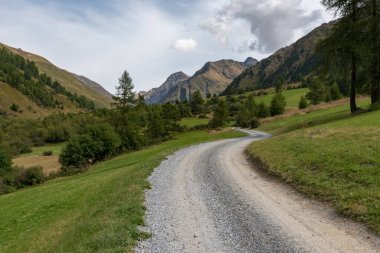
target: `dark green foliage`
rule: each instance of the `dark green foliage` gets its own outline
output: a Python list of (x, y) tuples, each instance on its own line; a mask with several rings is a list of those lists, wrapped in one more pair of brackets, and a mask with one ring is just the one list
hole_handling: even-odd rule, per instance
[(225, 126), (227, 123), (228, 118), (229, 114), (228, 109), (226, 102), (226, 101), (221, 99), (218, 103), (213, 112), (213, 118), (210, 123), (211, 127), (216, 128)]
[(40, 73), (35, 63), (24, 58), (16, 54), (14, 54), (4, 47), (0, 48), (0, 80), (10, 85), (18, 90), (38, 105), (38, 106), (50, 108), (54, 108), (62, 105), (57, 101), (55, 100), (52, 92), (49, 88), (53, 89), (55, 93), (64, 95), (77, 104), (81, 108), (89, 110), (93, 110), (95, 106), (93, 101), (88, 99), (83, 96), (79, 96), (68, 91), (60, 84), (56, 81), (53, 81), (51, 77)]
[(0, 177), (11, 170), (11, 166), (12, 164), (10, 155), (4, 150), (0, 148)]
[(164, 114), (159, 107), (152, 107), (148, 115), (148, 119), (147, 130), (148, 133), (150, 138), (159, 140), (161, 138), (165, 136), (166, 132), (164, 121), (162, 117), (162, 114)]
[(308, 104), (307, 101), (304, 96), (301, 96), (299, 103), (299, 109), (303, 109), (307, 108)]
[(181, 114), (178, 108), (179, 107), (174, 104), (169, 103), (162, 105), (162, 110), (163, 118), (170, 121), (179, 121), (181, 118)]
[(72, 137), (66, 146), (62, 151), (60, 157), (60, 161), (65, 171), (82, 169), (89, 165), (98, 161), (101, 161), (117, 153), (118, 150), (121, 144), (120, 137), (116, 134), (114, 130), (110, 125), (106, 124), (100, 124), (96, 125), (90, 126), (84, 131), (87, 133)]
[(198, 91), (197, 91), (192, 94), (192, 95), (190, 103), (191, 111), (193, 115), (199, 115), (203, 113), (204, 113), (204, 101), (202, 97), (200, 92)]
[(52, 156), (53, 154), (53, 152), (51, 151), (43, 151), (42, 155), (45, 156)]
[(269, 107), (271, 116), (274, 116), (279, 115), (284, 113), (285, 108), (286, 104), (286, 100), (284, 96), (280, 93), (277, 93), (273, 98), (271, 102), (270, 109)]
[(133, 81), (128, 72), (125, 70), (119, 80), (119, 84), (116, 88), (116, 95), (113, 97), (116, 108), (124, 110), (135, 104), (135, 93), (133, 92), (134, 86)]
[(337, 100), (341, 98), (341, 93), (339, 87), (336, 82), (334, 83), (333, 84), (330, 89), (331, 98), (333, 101)]
[(257, 128), (260, 124), (260, 122), (258, 118), (259, 111), (252, 94), (251, 93), (245, 102), (239, 110), (239, 111), (236, 117), (236, 125), (241, 127), (248, 128)]
[(45, 176), (41, 167), (29, 167), (31, 168), (22, 169), (24, 168), (20, 169), (15, 168), (16, 171), (13, 185), (17, 188), (22, 188), (27, 186), (31, 186), (43, 183), (45, 180), (46, 182), (46, 176)]
[(262, 101), (258, 106), (258, 110), (257, 115), (259, 118), (266, 118), (270, 116), (271, 116), (270, 113), (269, 107)]
[(11, 110), (17, 112), (19, 111), (19, 105), (14, 103), (12, 103), (12, 105), (10, 107)]
[(191, 108), (188, 102), (187, 101), (181, 102), (177, 101), (176, 103), (176, 107), (177, 106), (181, 116), (181, 118), (190, 117), (191, 115)]
[(316, 105), (322, 102), (325, 102), (327, 93), (327, 90), (325, 85), (323, 81), (318, 78), (313, 78), (310, 83), (309, 87), (310, 91), (307, 93), (306, 98), (310, 100), (312, 104)]

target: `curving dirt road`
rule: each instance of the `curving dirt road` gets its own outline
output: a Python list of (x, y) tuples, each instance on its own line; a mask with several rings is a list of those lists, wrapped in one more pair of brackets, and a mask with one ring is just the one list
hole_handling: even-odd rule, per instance
[(152, 238), (138, 243), (135, 252), (292, 252), (380, 252), (380, 239), (367, 232), (362, 226), (339, 217), (329, 208), (322, 204), (308, 200), (277, 180), (258, 172), (247, 160), (244, 154), (245, 147), (252, 141), (270, 137), (263, 133), (248, 131), (249, 137), (206, 143), (178, 151), (161, 164), (153, 173), (149, 179), (153, 188), (146, 193), (147, 201), (146, 230), (152, 233)]

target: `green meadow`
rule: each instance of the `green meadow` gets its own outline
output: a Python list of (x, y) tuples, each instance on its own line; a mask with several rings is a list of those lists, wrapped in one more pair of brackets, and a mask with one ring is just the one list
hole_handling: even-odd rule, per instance
[(94, 165), (87, 172), (73, 176), (57, 178), (41, 185), (21, 190), (13, 193), (0, 196), (1, 213), (0, 218), (0, 252), (41, 252), (131, 252), (138, 239), (148, 236), (138, 230), (138, 225), (143, 225), (144, 207), (144, 189), (149, 188), (147, 178), (154, 168), (168, 155), (176, 150), (193, 144), (227, 138), (240, 137), (245, 135), (235, 131), (226, 131), (215, 134), (211, 134), (205, 131), (195, 131), (177, 135), (174, 140), (168, 141), (161, 144), (148, 147), (139, 151), (128, 153)]
[[(334, 206), (338, 212), (362, 222), (378, 233), (380, 233), (380, 124), (380, 111), (375, 111), (354, 115), (350, 114), (348, 105), (343, 105), (332, 108), (324, 109), (304, 114), (275, 119), (262, 125), (260, 130), (275, 134), (272, 138), (253, 143), (249, 146), (248, 151), (253, 158), (260, 163), (271, 173), (279, 177), (307, 195), (327, 202)], [(369, 101), (361, 101), (360, 105), (365, 109)]]

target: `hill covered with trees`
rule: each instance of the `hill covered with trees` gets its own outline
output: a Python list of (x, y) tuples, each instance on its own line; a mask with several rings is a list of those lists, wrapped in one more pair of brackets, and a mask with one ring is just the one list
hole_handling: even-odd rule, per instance
[[(4, 45), (0, 45), (0, 106), (1, 114), (6, 114), (18, 116), (38, 117), (45, 116), (54, 112), (79, 112), (92, 110), (97, 107), (109, 107), (111, 102), (110, 98), (92, 88), (76, 77), (75, 75), (56, 67), (41, 57), (19, 50), (8, 47)], [(38, 58), (39, 62), (33, 60)]]

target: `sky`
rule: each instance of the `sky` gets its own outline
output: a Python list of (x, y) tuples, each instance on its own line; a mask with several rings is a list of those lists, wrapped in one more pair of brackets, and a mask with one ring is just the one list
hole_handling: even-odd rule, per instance
[(250, 56), (259, 60), (265, 58), (279, 49), (290, 44), (321, 24), (334, 19), (333, 15), (325, 11), (318, 0), (163, 0), (0, 0), (0, 42), (27, 51), (43, 56), (59, 67), (87, 77), (99, 83), (113, 94), (119, 78), (124, 70), (128, 71), (133, 79), (136, 91), (145, 91), (162, 84), (170, 74), (180, 70), (191, 76), (208, 61), (214, 61), (222, 59), (231, 59), (243, 61)]

